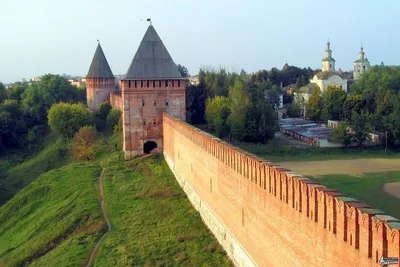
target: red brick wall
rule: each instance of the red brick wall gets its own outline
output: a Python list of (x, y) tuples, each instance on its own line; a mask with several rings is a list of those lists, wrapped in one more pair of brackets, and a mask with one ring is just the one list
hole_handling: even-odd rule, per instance
[(185, 81), (171, 80), (122, 80), (119, 85), (122, 89), (123, 109), (123, 132), (125, 157), (129, 158), (143, 153), (143, 146), (148, 141), (152, 141), (156, 142), (159, 150), (163, 148), (162, 135), (162, 114), (165, 112), (180, 119), (185, 120)]
[(86, 78), (86, 86), (87, 100), (87, 104), (88, 108), (94, 111), (98, 110), (101, 104), (105, 101), (109, 99), (109, 96), (113, 89), (115, 85), (115, 79), (101, 78)]
[(110, 103), (113, 108), (118, 109), (122, 111), (123, 107), (123, 104), (122, 97), (121, 93), (111, 93), (110, 96)]
[(164, 154), (174, 163), (174, 167), (185, 179), (196, 192), (200, 199), (207, 204), (240, 243), (255, 262), (260, 266), (377, 266), (375, 254), (393, 257), (400, 257), (400, 233), (398, 229), (390, 228), (385, 221), (392, 220), (379, 215), (380, 212), (372, 209), (367, 205), (348, 198), (341, 198), (342, 194), (336, 191), (317, 184), (313, 181), (272, 164), (249, 153), (245, 152), (166, 114), (163, 114), (163, 130)]

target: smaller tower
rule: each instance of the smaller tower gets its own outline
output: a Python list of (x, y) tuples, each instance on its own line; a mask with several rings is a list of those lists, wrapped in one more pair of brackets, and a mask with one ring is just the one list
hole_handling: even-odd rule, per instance
[(330, 48), (330, 44), (329, 39), (327, 43), (327, 48), (325, 51), (325, 56), (322, 61), (322, 71), (335, 71), (335, 60), (332, 56), (332, 51)]
[(353, 63), (353, 76), (354, 80), (356, 80), (360, 78), (363, 73), (368, 72), (370, 68), (370, 64), (367, 58), (365, 58), (365, 54), (363, 50), (363, 48), (362, 44), (360, 50), (359, 54), (359, 58)]
[(86, 78), (87, 105), (90, 110), (94, 111), (98, 110), (101, 104), (105, 101), (109, 99), (109, 96), (113, 89), (115, 85), (115, 78), (108, 63), (101, 46), (99, 42), (95, 52), (95, 53)]

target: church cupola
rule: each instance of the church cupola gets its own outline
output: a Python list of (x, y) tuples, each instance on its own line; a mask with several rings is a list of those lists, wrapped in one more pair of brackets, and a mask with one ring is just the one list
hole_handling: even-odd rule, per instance
[(97, 47), (90, 66), (86, 79), (87, 104), (88, 108), (94, 111), (98, 110), (101, 104), (105, 101), (109, 99), (110, 94), (114, 88), (115, 84), (115, 78), (108, 63), (104, 53), (99, 42)]
[(329, 39), (327, 43), (327, 48), (325, 51), (325, 56), (322, 61), (322, 71), (335, 71), (335, 60), (332, 56), (332, 51), (330, 48), (330, 44)]
[(365, 56), (365, 54), (363, 50), (363, 47), (362, 44), (359, 53), (359, 57), (353, 64), (353, 76), (354, 80), (356, 80), (360, 78), (363, 73), (368, 72), (370, 68), (370, 64), (368, 60)]

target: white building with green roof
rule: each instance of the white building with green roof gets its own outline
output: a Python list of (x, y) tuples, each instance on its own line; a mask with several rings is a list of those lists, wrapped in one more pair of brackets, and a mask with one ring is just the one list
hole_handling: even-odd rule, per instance
[(325, 56), (322, 60), (322, 71), (314, 75), (313, 79), (310, 80), (310, 83), (317, 84), (320, 89), (322, 94), (328, 86), (337, 86), (341, 88), (347, 92), (348, 82), (345, 76), (341, 73), (335, 70), (335, 60), (332, 56), (332, 51), (330, 47), (330, 43), (328, 40), (327, 44), (327, 48), (325, 51)]
[(366, 57), (365, 56), (362, 45), (359, 53), (359, 57), (353, 64), (353, 79), (356, 80), (360, 78), (362, 74), (368, 72), (370, 69), (370, 63)]

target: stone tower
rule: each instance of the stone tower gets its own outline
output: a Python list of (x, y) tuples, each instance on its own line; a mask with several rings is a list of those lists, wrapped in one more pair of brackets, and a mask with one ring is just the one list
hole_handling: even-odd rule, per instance
[(156, 31), (151, 24), (147, 30), (135, 55), (126, 73), (125, 78), (120, 81), (120, 87), (122, 92), (123, 104), (123, 148), (125, 152), (125, 157), (129, 158), (149, 152), (153, 150), (161, 150), (163, 146), (162, 141), (162, 114), (165, 112), (184, 121), (185, 119), (185, 90), (186, 80), (183, 79), (177, 67)]
[(100, 42), (97, 47), (91, 64), (86, 79), (87, 102), (88, 108), (94, 111), (98, 110), (102, 102), (108, 99), (110, 94), (115, 86), (115, 79), (113, 74), (102, 49)]
[(356, 80), (360, 78), (363, 73), (368, 72), (370, 68), (370, 64), (367, 58), (365, 58), (365, 54), (363, 50), (363, 47), (361, 46), (359, 54), (359, 59), (355, 60), (353, 64), (353, 79)]
[(332, 51), (330, 48), (330, 44), (329, 39), (327, 43), (327, 48), (325, 51), (325, 56), (322, 60), (322, 71), (335, 71), (335, 60), (332, 56)]

